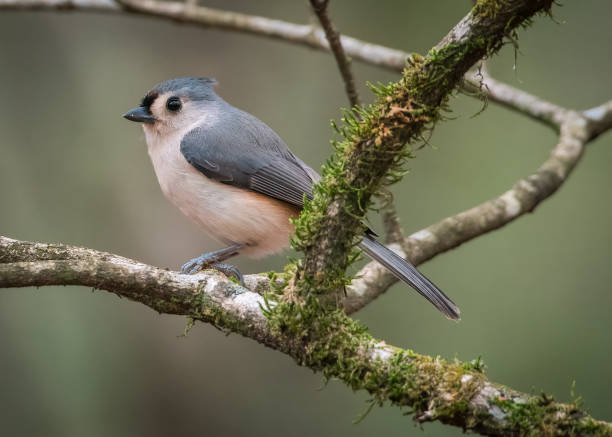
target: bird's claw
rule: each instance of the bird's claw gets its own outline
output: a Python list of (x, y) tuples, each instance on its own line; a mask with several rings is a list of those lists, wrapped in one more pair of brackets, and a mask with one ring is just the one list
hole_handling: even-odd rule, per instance
[(203, 269), (209, 267), (219, 271), (229, 277), (234, 277), (239, 281), (240, 285), (244, 286), (244, 281), (243, 276), (239, 270), (234, 266), (222, 263), (216, 263), (214, 257), (206, 256), (209, 254), (205, 254), (192, 259), (183, 265), (181, 271), (182, 274), (194, 274)]
[(197, 257), (192, 259), (183, 265), (181, 269), (181, 274), (194, 274), (200, 270), (202, 270), (206, 265), (210, 264), (210, 260), (204, 255)]
[(233, 277), (239, 282), (241, 286), (245, 286), (243, 275), (241, 273), (235, 266), (223, 263), (217, 263), (210, 266), (224, 274), (228, 277)]

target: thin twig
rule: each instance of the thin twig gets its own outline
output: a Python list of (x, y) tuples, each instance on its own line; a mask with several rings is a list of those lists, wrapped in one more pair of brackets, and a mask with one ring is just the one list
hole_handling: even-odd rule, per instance
[(463, 84), (463, 89), (470, 92), (481, 93), (486, 100), (494, 102), (544, 123), (558, 131), (559, 127), (564, 119), (566, 109), (524, 91), (503, 83), (491, 77), (486, 66), (483, 62), (479, 69), (467, 74), (466, 79)]
[(345, 90), (352, 108), (361, 104), (358, 93), (356, 88), (354, 76), (351, 67), (351, 63), (344, 50), (339, 32), (336, 29), (328, 14), (328, 8), (329, 0), (310, 0), (311, 5), (313, 10), (317, 16), (323, 28), (330, 47), (335, 58), (345, 86)]
[(403, 241), (404, 237), (394, 200), (394, 196), (389, 189), (385, 187), (381, 191), (382, 203), (383, 201), (382, 210), (382, 220), (385, 233), (385, 240), (386, 244), (397, 243)]

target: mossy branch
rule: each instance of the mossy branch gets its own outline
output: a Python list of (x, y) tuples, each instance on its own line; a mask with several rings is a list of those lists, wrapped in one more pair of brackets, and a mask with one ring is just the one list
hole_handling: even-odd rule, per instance
[[(486, 77), (484, 82), (491, 87), (491, 94), (521, 107), (526, 106), (534, 117), (546, 119), (559, 133), (559, 139), (549, 156), (536, 171), (520, 179), (509, 189), (494, 198), (454, 215), (439, 221), (406, 237), (394, 241), (392, 246), (394, 251), (402, 255), (416, 265), (423, 263), (442, 253), (455, 248), (466, 242), (502, 227), (531, 212), (559, 189), (568, 178), (582, 157), (589, 143), (606, 129), (612, 128), (612, 102), (608, 102), (588, 110), (579, 112), (559, 107), (522, 92), (511, 92), (506, 85), (500, 84)], [(346, 312), (355, 312), (367, 305), (398, 281), (391, 273), (378, 263), (370, 262), (358, 272), (359, 279), (353, 281), (347, 292), (344, 307)]]
[[(612, 435), (612, 424), (595, 420), (575, 405), (554, 402), (551, 397), (528, 395), (488, 381), (479, 360), (468, 363), (448, 362), (391, 346), (370, 336), (364, 327), (340, 311), (328, 312), (322, 316), (306, 307), (301, 323), (294, 318), (287, 319), (273, 309), (267, 299), (232, 282), (219, 273), (207, 271), (194, 275), (184, 275), (147, 265), (115, 255), (67, 245), (32, 243), (0, 237), (0, 288), (54, 285), (80, 285), (102, 289), (144, 304), (161, 313), (178, 314), (211, 324), (224, 331), (238, 333), (292, 356), (298, 363), (321, 372), (328, 378), (339, 378), (354, 390), (367, 390), (376, 404), (387, 402), (411, 409), (416, 420), (422, 422), (436, 420), (487, 435)], [(327, 333), (326, 337), (312, 336), (313, 329)]]
[[(555, 403), (549, 396), (535, 397), (488, 382), (479, 363), (452, 363), (392, 347), (371, 337), (364, 328), (341, 312), (332, 309), (338, 301), (317, 298), (345, 282), (343, 268), (327, 279), (316, 270), (314, 276), (301, 274), (291, 289), (298, 292), (284, 300), (273, 294), (265, 297), (244, 289), (214, 273), (187, 276), (158, 269), (117, 256), (64, 245), (43, 245), (0, 238), (0, 287), (13, 287), (74, 284), (104, 289), (147, 305), (160, 312), (184, 315), (251, 338), (290, 355), (299, 363), (344, 381), (355, 390), (364, 389), (371, 393), (375, 403), (389, 402), (411, 408), (419, 421), (437, 420), (489, 435), (545, 434), (550, 435), (612, 435), (612, 424), (593, 420), (575, 405)], [(550, 2), (482, 1), (452, 32), (425, 57), (413, 56), (399, 83), (375, 88), (380, 97), (378, 104), (363, 110), (364, 125), (348, 115), (344, 142), (338, 144), (336, 158), (329, 164), (324, 185), (319, 190), (319, 198), (302, 237), (301, 243), (316, 235), (317, 228), (328, 219), (350, 225), (343, 213), (355, 222), (354, 230), (343, 230), (348, 242), (339, 250), (348, 257), (353, 238), (360, 232), (359, 220), (377, 189), (399, 176), (388, 170), (399, 169), (411, 150), (405, 144), (413, 143), (439, 119), (447, 98), (471, 63), (494, 52), (508, 35), (537, 11), (550, 8)], [(235, 15), (189, 5), (144, 1), (81, 0), (77, 2), (62, 0), (0, 0), (0, 8), (89, 8), (93, 10), (116, 12), (128, 7), (131, 12), (151, 13), (161, 17), (215, 25), (260, 34), (268, 31), (261, 20), (234, 20)], [(359, 49), (357, 57), (396, 69), (403, 63), (404, 54), (385, 48), (387, 57), (376, 57), (376, 46), (343, 37), (348, 53)], [(612, 121), (612, 107), (607, 103), (584, 114), (592, 138), (607, 129)], [(295, 30), (276, 20), (263, 19), (267, 25), (277, 26), (268, 36), (279, 38)], [(293, 34), (295, 42), (303, 43), (309, 38), (313, 47), (327, 48), (320, 34), (313, 32), (311, 37), (305, 34)], [(264, 277), (247, 276), (247, 285), (260, 293), (270, 285)], [(457, 235), (457, 244), (474, 236)], [(450, 233), (456, 225), (452, 223), (444, 229)], [(474, 235), (488, 232), (477, 228)], [(328, 287), (317, 288), (317, 280)], [(436, 249), (433, 244), (428, 246), (435, 255)], [(328, 262), (323, 254), (322, 265)]]
[(304, 258), (296, 267), (296, 281), (293, 285), (297, 293), (303, 297), (315, 293), (320, 297), (324, 308), (337, 308), (342, 300), (343, 288), (348, 282), (345, 272), (352, 259), (351, 253), (356, 239), (363, 231), (362, 220), (375, 196), (383, 186), (399, 179), (406, 159), (412, 155), (416, 145), (441, 117), (448, 97), (456, 88), (463, 76), (474, 63), (498, 50), (507, 36), (512, 36), (519, 26), (524, 26), (535, 13), (549, 11), (553, 0), (523, 1), (502, 1), (482, 0), (477, 3), (470, 13), (455, 26), (444, 39), (424, 57), (413, 55), (398, 82), (373, 88), (378, 97), (377, 102), (359, 111), (360, 119), (347, 110), (344, 117), (345, 124), (339, 131), (344, 139), (336, 144), (335, 153), (324, 168), (322, 181), (317, 186), (313, 200), (307, 204), (296, 224), (296, 233), (292, 243), (295, 249), (304, 253)]

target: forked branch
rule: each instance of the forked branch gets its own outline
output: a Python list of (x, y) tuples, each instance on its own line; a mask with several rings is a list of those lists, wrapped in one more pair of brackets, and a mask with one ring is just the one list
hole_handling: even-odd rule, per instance
[[(350, 388), (367, 390), (375, 400), (413, 408), (417, 421), (437, 420), (488, 435), (531, 433), (612, 435), (612, 424), (594, 420), (575, 405), (557, 403), (548, 397), (534, 397), (491, 382), (473, 365), (447, 362), (396, 348), (373, 338), (341, 311), (313, 312), (319, 308), (299, 303), (311, 293), (324, 295), (330, 291), (330, 283), (314, 274), (319, 268), (325, 271), (340, 258), (339, 269), (343, 271), (357, 226), (350, 226), (364, 211), (354, 206), (368, 203), (394, 162), (403, 152), (404, 146), (436, 120), (440, 105), (459, 83), (466, 70), (484, 55), (494, 52), (508, 32), (535, 13), (550, 7), (550, 1), (518, 1), (510, 2), (481, 1), (425, 58), (412, 57), (401, 81), (383, 92), (384, 97), (365, 120), (374, 131), (357, 130), (347, 137), (348, 142), (337, 160), (346, 172), (324, 179), (324, 187), (316, 199), (308, 214), (315, 218), (308, 225), (311, 235), (302, 235), (306, 257), (302, 274), (312, 277), (306, 295), (290, 296), (289, 302), (274, 294), (261, 295), (285, 284), (280, 278), (275, 288), (266, 277), (251, 275), (245, 278), (249, 291), (214, 273), (206, 272), (191, 276), (166, 271), (117, 256), (72, 246), (31, 243), (0, 237), (0, 288), (51, 285), (83, 285), (106, 290), (148, 305), (159, 312), (184, 315), (242, 335), (288, 354), (300, 364), (344, 381)], [(534, 208), (561, 186), (584, 152), (586, 144), (612, 126), (612, 101), (581, 113), (560, 108), (487, 78), (483, 90), (491, 99), (558, 128), (561, 136), (549, 159), (533, 175), (521, 180), (502, 196), (433, 225), (406, 238), (396, 248), (416, 264), (508, 223)], [(0, 0), (0, 9), (78, 9), (117, 13), (128, 12), (268, 36), (328, 50), (324, 33), (316, 28), (180, 3), (136, 0)], [(364, 306), (387, 288), (394, 280), (374, 262), (363, 269), (362, 278), (353, 282), (344, 305), (349, 313)], [(406, 53), (340, 36), (345, 52), (354, 58), (399, 70), (405, 65)], [(333, 188), (339, 177), (361, 193), (356, 199), (353, 193)], [(338, 248), (316, 229), (332, 234), (343, 243)], [(388, 121), (399, 123), (399, 128), (384, 129)], [(388, 226), (397, 235), (397, 222)], [(379, 170), (372, 173), (373, 162)]]

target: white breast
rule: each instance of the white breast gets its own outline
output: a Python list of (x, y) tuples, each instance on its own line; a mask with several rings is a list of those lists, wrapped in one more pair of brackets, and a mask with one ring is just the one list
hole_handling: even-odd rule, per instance
[(163, 136), (165, 141), (161, 141), (161, 136), (151, 127), (145, 125), (145, 132), (149, 153), (160, 185), (165, 196), (212, 237), (226, 244), (235, 243), (244, 243), (249, 246), (241, 253), (254, 257), (261, 257), (286, 248), (289, 244), (289, 236), (294, 230), (288, 219), (298, 214), (296, 209), (278, 200), (209, 179), (188, 163), (180, 151), (180, 138), (184, 137), (182, 131)]

